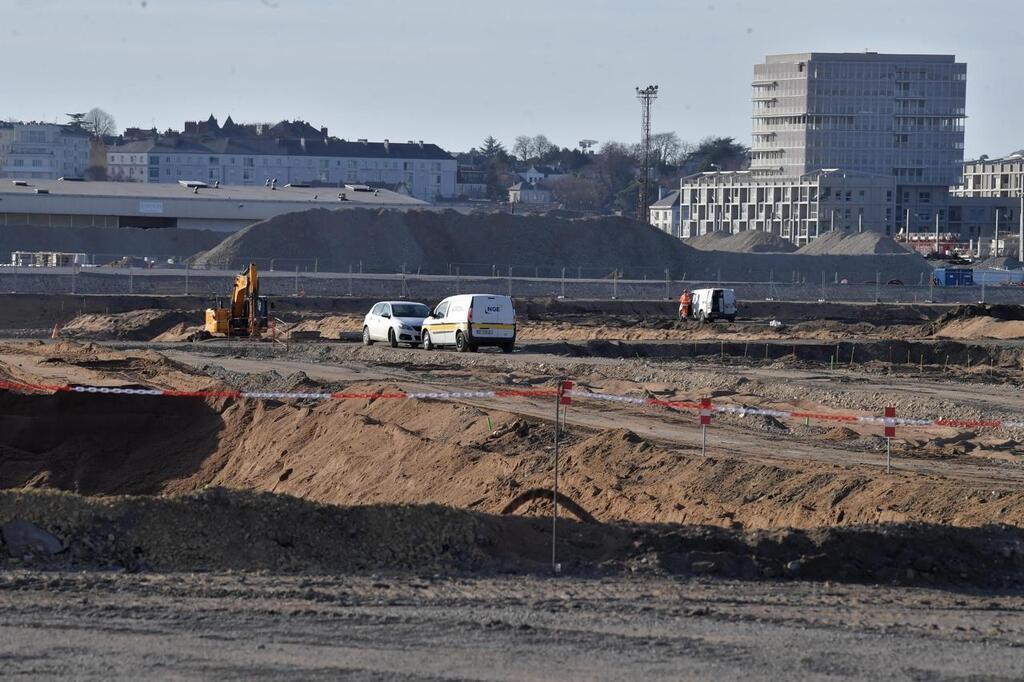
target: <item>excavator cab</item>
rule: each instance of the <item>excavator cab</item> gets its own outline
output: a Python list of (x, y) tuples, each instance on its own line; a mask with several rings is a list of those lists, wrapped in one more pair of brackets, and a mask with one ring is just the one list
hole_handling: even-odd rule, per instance
[(267, 297), (259, 295), (259, 279), (257, 270), (254, 264), (250, 263), (245, 271), (235, 276), (234, 288), (230, 302), (226, 304), (223, 299), (218, 299), (214, 307), (207, 309), (205, 315), (204, 336), (258, 337), (267, 329), (269, 321), (269, 305)]

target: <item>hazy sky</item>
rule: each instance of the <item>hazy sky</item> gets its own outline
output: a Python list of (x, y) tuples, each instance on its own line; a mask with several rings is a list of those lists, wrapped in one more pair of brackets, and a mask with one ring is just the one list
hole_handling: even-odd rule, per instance
[(509, 144), (517, 134), (544, 134), (559, 145), (572, 147), (581, 139), (636, 141), (639, 135), (639, 110), (633, 87), (656, 82), (661, 94), (653, 112), (655, 131), (673, 130), (688, 141), (711, 135), (729, 135), (750, 143), (750, 86), (752, 66), (770, 52), (853, 51), (952, 53), (968, 64), (966, 155), (1001, 154), (1024, 147), (1024, 3), (1017, 0), (814, 0), (592, 1), (326, 0), (0, 0), (0, 61), (5, 65), (0, 118), (64, 121), (63, 113), (99, 106), (114, 114), (119, 126), (181, 127), (183, 120), (230, 115), (238, 122), (304, 118), (340, 137), (432, 141), (454, 151), (469, 149), (490, 133)]

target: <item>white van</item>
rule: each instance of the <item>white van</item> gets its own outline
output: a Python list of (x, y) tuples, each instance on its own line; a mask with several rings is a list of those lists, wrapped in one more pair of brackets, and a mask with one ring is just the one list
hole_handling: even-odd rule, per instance
[(479, 346), (498, 346), (505, 354), (513, 351), (516, 335), (516, 322), (514, 306), (510, 297), (501, 295), (481, 294), (463, 294), (449, 297), (438, 303), (433, 312), (423, 321), (421, 338), (424, 349), (453, 345), (460, 352), (475, 352)]
[(718, 319), (724, 319), (730, 322), (735, 320), (737, 310), (735, 293), (734, 289), (716, 288), (705, 288), (692, 291), (691, 316), (701, 322), (708, 322)]

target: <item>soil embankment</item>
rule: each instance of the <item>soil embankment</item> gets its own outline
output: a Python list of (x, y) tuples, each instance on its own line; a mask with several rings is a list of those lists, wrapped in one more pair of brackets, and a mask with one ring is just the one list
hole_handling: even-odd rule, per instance
[[(646, 224), (620, 217), (572, 220), (550, 216), (514, 216), (502, 214), (463, 214), (452, 211), (313, 210), (279, 216), (247, 227), (193, 260), (198, 265), (271, 259), (318, 259), (320, 270), (342, 272), (359, 265), (380, 272), (420, 272), (426, 274), (451, 274), (454, 265), (464, 274), (492, 274), (495, 267), (507, 272), (508, 267), (555, 276), (564, 269), (586, 271), (588, 277), (606, 277), (617, 271), (621, 277), (663, 277), (665, 270), (677, 277), (726, 281), (820, 281), (822, 276), (856, 282), (897, 279), (912, 284), (931, 276), (932, 266), (920, 256), (904, 249), (862, 245), (833, 253), (762, 253), (762, 247), (771, 248), (776, 241), (767, 236), (734, 235), (744, 252), (700, 251)], [(865, 234), (849, 241), (858, 243), (871, 235)]]
[[(324, 506), (291, 497), (212, 489), (181, 497), (100, 499), (40, 492), (0, 492), (0, 523), (34, 523), (33, 534), (48, 534), (56, 553), (29, 548), (15, 560), (21, 565), (71, 569), (116, 568), (133, 571), (270, 570), (277, 573), (394, 571), (441, 572), (550, 571), (550, 520), (480, 514), (431, 505), (409, 506), (380, 505), (353, 507)], [(1024, 563), (1019, 530), (999, 527), (963, 529), (922, 526), (859, 527), (748, 533), (728, 529), (648, 525), (619, 526), (576, 523), (562, 520), (558, 553), (567, 572), (597, 574), (638, 571), (648, 574), (710, 574), (751, 579), (779, 577), (857, 581), (1002, 587), (1016, 585)], [(5, 552), (0, 553), (0, 568), (11, 563)]]

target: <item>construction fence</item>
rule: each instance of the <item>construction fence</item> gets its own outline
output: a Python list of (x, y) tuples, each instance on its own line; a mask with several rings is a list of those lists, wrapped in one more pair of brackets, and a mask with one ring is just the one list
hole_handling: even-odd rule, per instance
[[(929, 282), (906, 283), (878, 280), (843, 284), (836, 274), (820, 273), (815, 278), (793, 277), (798, 281), (764, 282), (675, 279), (668, 275), (658, 279), (624, 279), (612, 274), (602, 277), (578, 277), (566, 270), (566, 276), (533, 276), (529, 273), (507, 275), (464, 274), (458, 265), (454, 274), (376, 273), (365, 272), (327, 273), (300, 269), (297, 265), (290, 270), (261, 270), (261, 289), (264, 294), (277, 297), (292, 296), (406, 298), (430, 302), (459, 293), (488, 292), (524, 298), (557, 298), (591, 300), (676, 300), (684, 290), (718, 285), (733, 288), (740, 300), (767, 300), (900, 303), (1024, 303), (1024, 286), (987, 286), (941, 287)], [(236, 269), (139, 268), (102, 268), (72, 266), (58, 268), (0, 267), (0, 293), (107, 295), (167, 295), (224, 296), (231, 291)]]

